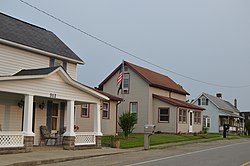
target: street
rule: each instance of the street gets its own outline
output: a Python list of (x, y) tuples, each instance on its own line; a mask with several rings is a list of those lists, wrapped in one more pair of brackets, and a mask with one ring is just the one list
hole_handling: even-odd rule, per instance
[(192, 144), (162, 149), (154, 149), (146, 151), (141, 151), (135, 152), (116, 155), (111, 155), (79, 160), (70, 161), (62, 163), (58, 163), (47, 165), (50, 166), (83, 165), (89, 165), (102, 166), (106, 165), (125, 166), (151, 166), (156, 165), (160, 166), (162, 165), (189, 166), (187, 165), (198, 166), (200, 165), (205, 166), (215, 165), (222, 166), (237, 166), (241, 165), (250, 161), (250, 139), (242, 139), (240, 140), (231, 140), (212, 142)]

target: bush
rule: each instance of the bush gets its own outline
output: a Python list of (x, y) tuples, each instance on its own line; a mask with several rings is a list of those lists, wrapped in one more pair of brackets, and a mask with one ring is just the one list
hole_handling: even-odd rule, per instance
[(136, 124), (137, 120), (134, 114), (132, 114), (129, 112), (124, 112), (119, 118), (119, 123), (118, 123), (121, 128), (123, 131), (125, 138), (128, 138), (129, 134), (131, 134), (132, 133), (134, 129), (134, 125)]
[(209, 129), (208, 127), (203, 126), (203, 130), (202, 130), (204, 134), (208, 134), (207, 133)]
[(248, 135), (250, 135), (250, 119), (248, 119), (247, 121), (246, 119), (245, 126), (245, 127), (247, 131)]

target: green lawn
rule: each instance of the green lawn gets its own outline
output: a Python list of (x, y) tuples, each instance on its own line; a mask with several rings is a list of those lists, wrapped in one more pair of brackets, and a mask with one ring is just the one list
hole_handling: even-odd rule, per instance
[[(191, 134), (183, 134), (179, 135), (173, 134), (154, 134), (151, 136), (150, 137), (150, 145), (157, 145), (161, 144), (178, 142), (195, 140), (207, 138), (211, 138), (213, 139), (208, 139), (203, 142), (209, 141), (207, 142), (214, 140), (222, 140), (222, 134), (215, 133), (213, 134), (199, 134), (195, 136)], [(144, 145), (144, 135), (142, 134), (131, 134), (128, 139), (126, 139), (121, 135), (120, 135), (117, 137), (120, 141), (120, 148), (124, 148), (143, 147)], [(102, 138), (102, 143), (105, 147), (105, 145), (110, 145), (111, 143), (111, 137), (109, 136), (105, 136), (103, 137)], [(249, 138), (250, 138), (249, 136), (243, 136), (233, 135), (229, 135), (227, 139)]]

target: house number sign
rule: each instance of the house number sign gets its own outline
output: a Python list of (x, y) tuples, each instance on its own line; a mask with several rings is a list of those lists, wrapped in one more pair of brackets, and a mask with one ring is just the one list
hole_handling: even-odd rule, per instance
[(50, 98), (56, 98), (56, 94), (52, 93), (50, 93)]

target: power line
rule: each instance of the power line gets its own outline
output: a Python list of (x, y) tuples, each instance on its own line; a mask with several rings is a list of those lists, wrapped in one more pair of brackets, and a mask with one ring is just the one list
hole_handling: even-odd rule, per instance
[(149, 64), (158, 68), (166, 71), (181, 77), (197, 82), (208, 85), (217, 87), (232, 88), (245, 88), (250, 87), (250, 85), (233, 86), (227, 85), (218, 84), (204, 81), (194, 78), (181, 74), (163, 67), (159, 65), (153, 63), (136, 55), (114, 45), (108, 42), (93, 35), (76, 27), (76, 26), (70, 24), (54, 16), (27, 2), (23, 0), (19, 0), (19, 1), (44, 14), (66, 25), (96, 40), (110, 47), (128, 55), (139, 60)]

